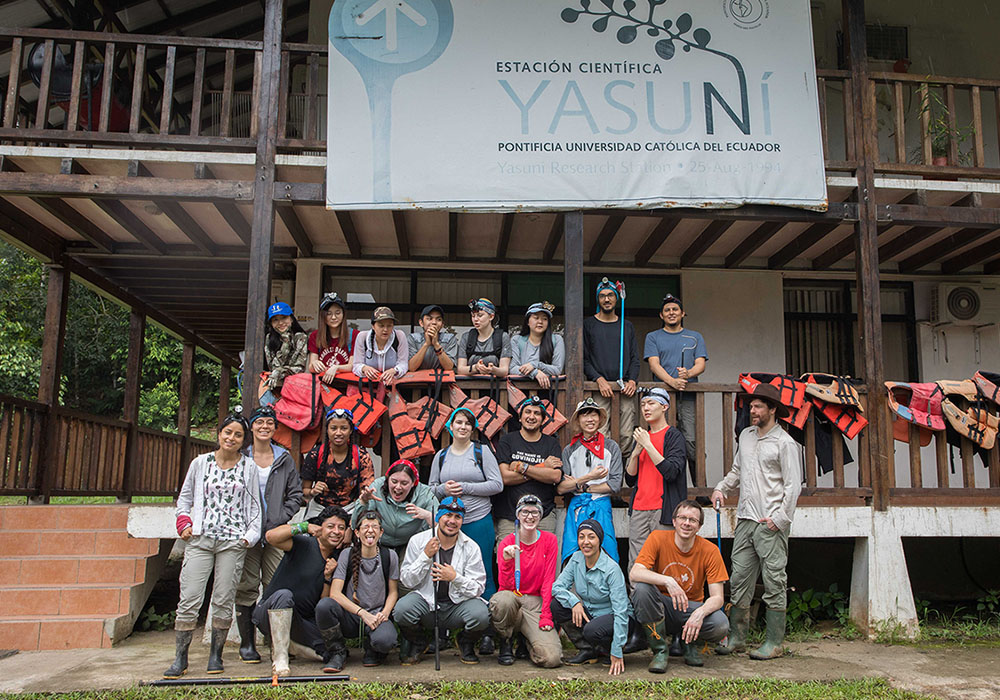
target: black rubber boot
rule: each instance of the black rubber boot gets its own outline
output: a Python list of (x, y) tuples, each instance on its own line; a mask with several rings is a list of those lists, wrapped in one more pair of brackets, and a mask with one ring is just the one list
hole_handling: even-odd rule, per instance
[(385, 658), (385, 654), (375, 651), (371, 645), (370, 637), (366, 636), (363, 643), (364, 649), (362, 664), (365, 667), (375, 667), (381, 665)]
[(423, 655), (429, 646), (426, 637), (417, 630), (406, 630), (402, 628), (400, 630), (403, 637), (403, 642), (400, 646), (400, 657), (401, 665), (405, 666), (414, 665), (420, 662)]
[(586, 641), (580, 628), (567, 623), (563, 628), (570, 640), (578, 650), (577, 654), (565, 660), (568, 665), (579, 665), (595, 663), (599, 658), (599, 654), (590, 643)]
[(348, 656), (348, 651), (339, 623), (332, 627), (319, 629), (326, 651), (324, 655), (323, 673), (339, 673), (345, 667)]
[(210, 651), (208, 660), (207, 669), (207, 674), (221, 674), (224, 670), (224, 666), (222, 657), (223, 649), (229, 633), (229, 628), (220, 628), (212, 627), (211, 634)]
[(479, 664), (479, 659), (475, 652), (476, 644), (476, 637), (462, 630), (457, 636), (457, 641), (460, 654), (460, 659), (462, 663), (469, 664)]
[(241, 662), (255, 664), (261, 662), (261, 657), (256, 648), (255, 643), (255, 638), (256, 630), (252, 620), (253, 606), (241, 606), (239, 605), (235, 607), (236, 613), (236, 620), (241, 642), (239, 653)]
[(179, 630), (175, 632), (175, 658), (172, 664), (163, 674), (163, 678), (168, 679), (174, 679), (182, 677), (186, 672), (188, 665), (188, 650), (192, 640), (193, 634), (193, 630)]
[(494, 636), (497, 633), (491, 623), (480, 639), (478, 653), (481, 655), (492, 655), (495, 650)]
[(526, 639), (522, 633), (518, 632), (516, 636), (517, 643), (515, 644), (514, 658), (521, 660), (530, 660), (530, 651), (528, 643)]
[(638, 625), (630, 624), (630, 633), (621, 653), (625, 654), (629, 654), (638, 652), (647, 649), (648, 645)]
[(686, 665), (694, 667), (700, 667), (704, 666), (704, 661), (699, 649), (697, 640), (689, 644), (682, 641), (684, 652), (684, 659)]
[(669, 646), (669, 656), (674, 657), (681, 657), (684, 655), (683, 644), (680, 633), (675, 635), (673, 635)]
[(501, 665), (508, 666), (513, 664), (515, 660), (513, 649), (514, 643), (512, 637), (508, 638), (500, 637), (499, 641), (497, 662)]

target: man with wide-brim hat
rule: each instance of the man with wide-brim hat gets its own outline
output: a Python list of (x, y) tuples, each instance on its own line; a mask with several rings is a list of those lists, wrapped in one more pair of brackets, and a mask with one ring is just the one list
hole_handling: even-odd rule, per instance
[(749, 404), (752, 425), (740, 432), (737, 450), (731, 470), (716, 486), (711, 498), (716, 507), (723, 504), (725, 495), (738, 488), (737, 522), (732, 553), (730, 628), (728, 644), (716, 648), (717, 653), (728, 654), (745, 650), (750, 605), (758, 573), (762, 571), (767, 628), (766, 639), (763, 645), (749, 654), (752, 659), (763, 660), (782, 656), (785, 630), (788, 538), (797, 499), (801, 490), (801, 455), (799, 446), (778, 423), (778, 418), (788, 415), (788, 408), (781, 404), (778, 388), (761, 382), (752, 392), (740, 394)]

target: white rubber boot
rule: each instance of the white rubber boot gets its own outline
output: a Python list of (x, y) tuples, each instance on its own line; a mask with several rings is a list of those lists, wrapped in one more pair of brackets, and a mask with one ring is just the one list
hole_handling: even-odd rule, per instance
[(275, 610), (268, 610), (268, 615), (270, 627), (271, 645), (272, 673), (278, 676), (288, 676), (290, 673), (288, 652), (293, 611), (292, 609), (279, 609)]

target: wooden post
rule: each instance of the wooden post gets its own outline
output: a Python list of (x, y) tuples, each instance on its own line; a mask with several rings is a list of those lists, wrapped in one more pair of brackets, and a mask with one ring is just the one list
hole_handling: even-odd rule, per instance
[(222, 362), (220, 370), (219, 398), (218, 405), (218, 421), (221, 425), (222, 420), (229, 414), (230, 407), (229, 398), (231, 386), (232, 367), (226, 362)]
[(123, 475), (122, 494), (119, 498), (120, 502), (131, 502), (134, 492), (138, 473), (140, 469), (138, 423), (146, 322), (144, 309), (134, 306), (130, 310), (128, 354), (127, 359), (123, 420), (128, 424)]
[(185, 342), (183, 346), (182, 363), (179, 393), (179, 405), (177, 421), (177, 433), (182, 437), (178, 473), (178, 488), (182, 485), (187, 466), (188, 441), (190, 436), (191, 410), (192, 404), (194, 365), (195, 357), (195, 345), (191, 342)]
[(258, 103), (255, 184), (251, 233), (246, 325), (242, 405), (249, 414), (258, 404), (257, 391), (258, 377), (264, 366), (264, 317), (270, 298), (274, 225), (274, 186), (281, 64), (281, 45), (283, 30), (283, 0), (266, 0), (265, 7), (260, 96)]
[(579, 210), (566, 215), (564, 221), (564, 274), (565, 324), (564, 335), (566, 359), (565, 363), (566, 385), (566, 412), (568, 416), (583, 398), (584, 373), (583, 368), (583, 268), (584, 254), (583, 229), (583, 214)]
[(851, 107), (855, 137), (858, 148), (858, 221), (856, 225), (856, 267), (858, 295), (858, 321), (862, 352), (861, 372), (867, 384), (868, 405), (864, 415), (869, 421), (867, 446), (869, 454), (873, 495), (873, 508), (886, 511), (888, 504), (888, 470), (894, 469), (889, 448), (890, 437), (884, 378), (876, 204), (874, 188), (874, 166), (878, 159), (878, 148), (874, 126), (877, 122), (867, 60), (864, 0), (843, 0), (843, 12), (851, 74)]
[(59, 390), (61, 379), (70, 279), (67, 269), (60, 264), (55, 263), (47, 266), (48, 280), (44, 333), (38, 395), (38, 401), (48, 406), (44, 427), (45, 442), (39, 477), (40, 495), (32, 498), (31, 502), (48, 503), (56, 477), (58, 460), (61, 454), (57, 442), (58, 419), (56, 414), (59, 402)]

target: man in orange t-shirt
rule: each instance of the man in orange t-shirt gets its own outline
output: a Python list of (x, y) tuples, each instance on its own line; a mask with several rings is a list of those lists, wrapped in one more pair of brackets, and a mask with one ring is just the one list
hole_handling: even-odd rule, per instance
[[(659, 530), (651, 532), (630, 571), (630, 578), (634, 589), (632, 601), (636, 619), (642, 626), (654, 655), (648, 671), (663, 674), (667, 668), (668, 654), (667, 634), (680, 634), (685, 661), (689, 666), (704, 666), (695, 641), (720, 642), (729, 632), (728, 619), (722, 611), (724, 600), (724, 584), (729, 578), (721, 553), (718, 548), (697, 534), (703, 522), (703, 510), (694, 500), (684, 500), (676, 506), (673, 513), (674, 531)], [(709, 597), (705, 598), (706, 583)]]

